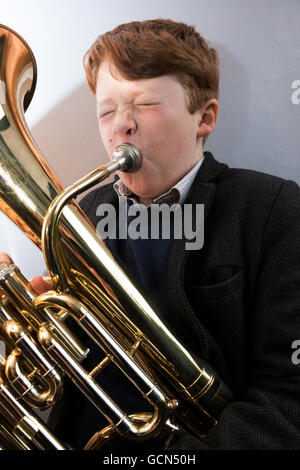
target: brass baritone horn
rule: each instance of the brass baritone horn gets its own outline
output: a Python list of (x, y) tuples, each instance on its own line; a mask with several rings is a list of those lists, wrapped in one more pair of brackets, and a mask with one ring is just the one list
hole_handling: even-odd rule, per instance
[[(41, 155), (27, 127), (24, 114), (32, 98), (36, 82), (36, 64), (31, 49), (20, 36), (5, 26), (0, 26), (0, 209), (17, 224), (34, 243), (42, 249), (55, 290), (38, 296), (15, 265), (1, 265), (0, 270), (0, 282), (2, 293), (0, 312), (0, 334), (7, 347), (6, 357), (0, 359), (0, 448), (65, 448), (47, 429), (31, 408), (48, 408), (58, 401), (62, 392), (62, 375), (67, 375), (109, 422), (109, 426), (95, 435), (87, 444), (86, 449), (99, 449), (104, 439), (117, 433), (130, 439), (151, 438), (168, 429), (172, 432), (180, 426), (202, 438), (216, 422), (220, 414), (232, 399), (231, 393), (208, 364), (195, 358), (170, 332), (133, 284), (74, 200), (77, 195), (103, 180), (116, 170), (135, 171), (142, 160), (137, 148), (126, 144), (116, 148), (113, 160), (65, 190)], [(153, 407), (153, 412), (130, 416), (118, 406), (98, 384), (97, 377), (109, 362), (121, 369)], [(80, 364), (89, 352), (65, 326), (64, 319), (69, 316), (73, 318), (104, 352), (104, 359), (91, 371), (85, 370)]]

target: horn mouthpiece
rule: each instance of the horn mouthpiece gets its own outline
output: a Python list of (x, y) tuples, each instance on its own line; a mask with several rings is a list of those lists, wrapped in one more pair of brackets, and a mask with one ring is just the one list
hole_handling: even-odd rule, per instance
[(120, 171), (124, 172), (129, 173), (133, 172), (140, 168), (141, 164), (142, 158), (141, 154), (137, 147), (131, 144), (121, 144), (115, 148), (113, 155), (113, 159), (119, 163), (120, 167)]

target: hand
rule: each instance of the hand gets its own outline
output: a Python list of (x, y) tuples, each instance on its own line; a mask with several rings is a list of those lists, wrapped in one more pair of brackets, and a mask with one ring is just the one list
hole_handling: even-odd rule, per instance
[[(36, 276), (29, 283), (32, 288), (39, 294), (41, 294), (53, 289), (53, 284), (50, 282), (45, 281), (42, 276)], [(7, 253), (1, 252), (0, 253), (0, 265), (4, 263), (12, 264), (14, 263), (12, 259)]]
[(37, 276), (30, 280), (30, 286), (39, 294), (41, 294), (54, 289), (52, 282), (45, 281), (42, 276)]
[(0, 252), (0, 265), (4, 264), (5, 263), (12, 264), (14, 263), (11, 257), (7, 254), (3, 252)]

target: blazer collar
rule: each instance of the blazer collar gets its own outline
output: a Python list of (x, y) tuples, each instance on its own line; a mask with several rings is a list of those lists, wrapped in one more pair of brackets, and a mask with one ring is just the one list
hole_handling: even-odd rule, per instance
[(217, 181), (223, 177), (226, 173), (229, 168), (227, 164), (221, 163), (215, 160), (212, 154), (206, 151), (204, 154), (204, 160), (187, 195), (185, 203), (189, 204), (193, 203), (204, 204), (204, 217), (206, 217), (209, 211), (212, 202), (214, 197), (215, 189)]
[[(202, 326), (195, 316), (189, 303), (184, 290), (184, 286), (182, 282), (187, 261), (192, 252), (185, 250), (185, 237), (181, 239), (174, 240), (170, 254), (168, 268), (169, 301), (174, 315), (182, 319), (189, 319), (193, 327), (190, 331), (198, 337), (198, 343), (204, 358), (208, 358), (209, 352), (208, 345), (205, 332)], [(195, 208), (195, 204), (204, 204), (204, 220), (206, 218), (214, 198), (217, 181), (223, 177), (229, 168), (226, 164), (217, 162), (210, 152), (204, 152), (205, 158), (202, 164), (186, 199), (185, 204), (191, 204)], [(193, 223), (193, 230), (196, 230), (195, 224)]]
[(227, 164), (218, 162), (219, 161), (215, 160), (211, 152), (205, 150), (204, 155), (204, 160), (200, 168), (196, 178), (198, 181), (207, 182), (214, 182), (218, 179), (223, 176), (229, 168)]
[[(185, 202), (198, 202), (208, 203), (209, 197), (212, 193), (213, 185), (202, 183), (215, 183), (224, 176), (229, 168), (227, 164), (218, 162), (209, 151), (204, 151), (204, 160), (187, 195)], [(118, 196), (111, 183), (105, 187), (103, 187), (103, 191), (101, 197), (103, 203), (111, 203), (117, 207), (118, 201)], [(118, 176), (114, 177), (118, 179)]]

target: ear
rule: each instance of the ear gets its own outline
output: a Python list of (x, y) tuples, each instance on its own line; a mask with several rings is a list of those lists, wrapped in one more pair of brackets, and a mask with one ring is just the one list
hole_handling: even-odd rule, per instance
[(197, 136), (202, 137), (209, 135), (214, 129), (216, 125), (218, 116), (219, 106), (217, 99), (210, 99), (203, 105), (199, 111), (198, 127)]

